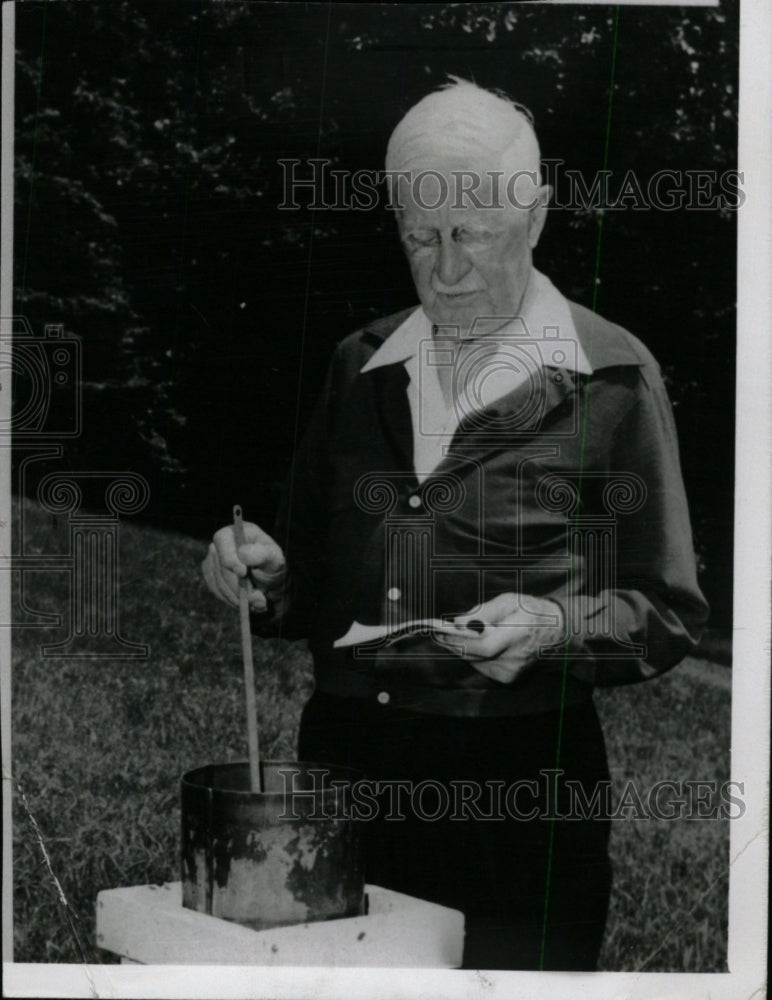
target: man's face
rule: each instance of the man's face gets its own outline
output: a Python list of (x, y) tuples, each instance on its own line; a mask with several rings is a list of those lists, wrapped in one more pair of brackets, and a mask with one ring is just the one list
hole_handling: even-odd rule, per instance
[[(447, 180), (448, 197), (439, 199), (440, 185), (436, 179), (423, 185), (416, 200), (407, 184), (401, 199), (405, 209), (399, 213), (400, 235), (408, 258), (417, 292), (425, 312), (432, 322), (438, 325), (459, 327), (461, 336), (468, 336), (476, 319), (494, 320), (477, 326), (474, 334), (493, 331), (517, 314), (529, 276), (532, 252), (542, 228), (546, 209), (542, 203), (533, 208), (519, 207), (546, 200), (548, 189), (531, 186), (526, 197), (508, 198), (503, 183), (497, 197), (489, 178), (474, 192), (482, 205), (498, 205), (492, 208), (479, 207), (468, 197), (455, 197), (458, 186), (458, 167), (435, 167)], [(481, 176), (490, 178), (490, 171), (483, 171)]]

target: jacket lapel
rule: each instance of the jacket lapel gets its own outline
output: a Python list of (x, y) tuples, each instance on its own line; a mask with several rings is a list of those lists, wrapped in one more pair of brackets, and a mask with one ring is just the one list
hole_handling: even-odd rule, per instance
[(362, 376), (373, 380), (375, 402), (382, 433), (397, 459), (397, 468), (406, 471), (414, 472), (413, 429), (409, 403), (406, 390), (410, 378), (402, 362), (376, 368)]

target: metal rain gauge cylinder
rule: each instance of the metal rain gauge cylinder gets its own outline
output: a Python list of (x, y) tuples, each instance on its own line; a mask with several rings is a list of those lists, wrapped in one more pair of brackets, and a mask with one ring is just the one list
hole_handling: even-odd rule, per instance
[(347, 768), (306, 762), (264, 762), (260, 762), (263, 792), (252, 791), (249, 762), (210, 764), (188, 772), (182, 776), (182, 868), (183, 906), (260, 930), (278, 926), (361, 915), (364, 911), (364, 871), (360, 828), (349, 816), (348, 790), (357, 773)]

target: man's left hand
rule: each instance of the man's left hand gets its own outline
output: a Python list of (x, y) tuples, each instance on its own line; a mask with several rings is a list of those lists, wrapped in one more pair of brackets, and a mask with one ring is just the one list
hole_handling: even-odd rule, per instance
[(563, 613), (560, 605), (549, 599), (514, 593), (504, 593), (481, 605), (472, 612), (458, 616), (448, 626), (448, 630), (435, 635), (435, 641), (470, 662), (472, 666), (487, 677), (503, 683), (511, 683), (536, 662), (541, 647), (560, 642), (564, 637)]

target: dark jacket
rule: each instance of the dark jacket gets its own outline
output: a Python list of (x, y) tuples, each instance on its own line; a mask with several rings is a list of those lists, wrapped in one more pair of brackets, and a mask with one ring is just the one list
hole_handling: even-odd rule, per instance
[[(359, 370), (408, 313), (382, 319), (349, 336), (337, 347), (323, 392), (292, 467), (275, 533), (287, 556), (291, 582), (289, 610), (278, 624), (280, 635), (308, 637), (319, 689), (339, 694), (385, 700), (421, 711), (465, 715), (504, 715), (538, 711), (589, 698), (592, 686), (640, 681), (674, 666), (696, 643), (708, 609), (697, 585), (691, 534), (671, 410), (656, 361), (636, 338), (581, 306), (570, 303), (577, 334), (594, 370), (590, 377), (553, 366), (541, 367), (535, 383), (522, 385), (459, 426), (446, 458), (420, 486), (412, 465), (412, 421), (405, 389), (408, 376), (401, 362), (363, 373)], [(565, 643), (546, 651), (524, 676), (508, 686), (484, 677), (469, 664), (420, 637), (374, 651), (331, 648), (354, 620), (369, 623), (462, 613), (504, 591), (548, 597), (560, 604), (568, 623)]]

